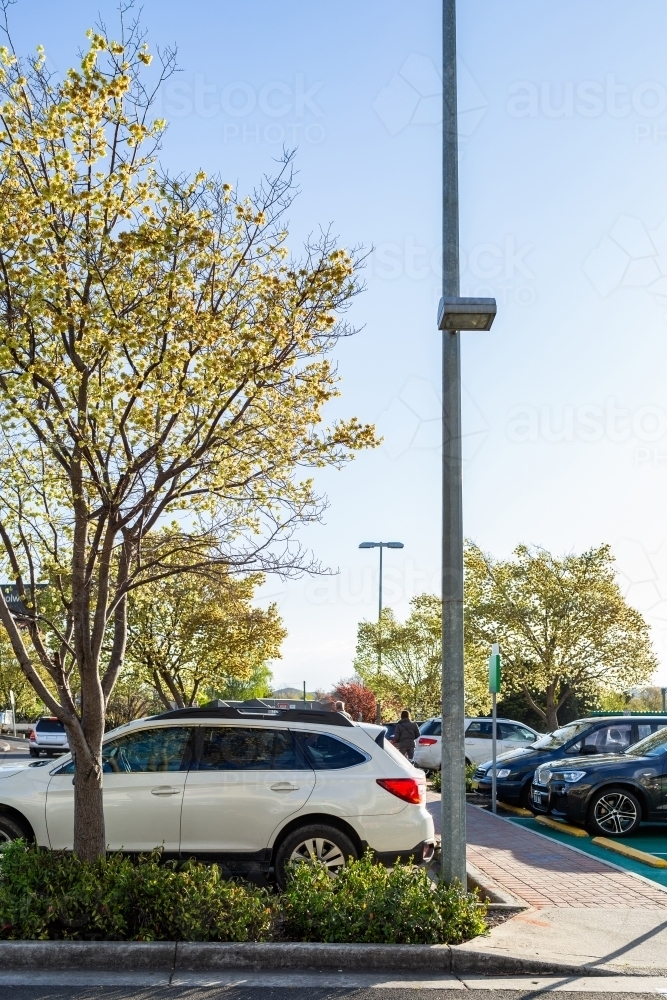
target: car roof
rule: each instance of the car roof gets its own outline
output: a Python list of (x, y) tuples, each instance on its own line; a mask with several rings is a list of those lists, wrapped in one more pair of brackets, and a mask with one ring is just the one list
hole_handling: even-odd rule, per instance
[(622, 715), (617, 714), (589, 716), (566, 723), (558, 728), (564, 728), (569, 725), (586, 723), (587, 722), (592, 724), (609, 722), (620, 723), (635, 721), (663, 721), (667, 723), (667, 713), (655, 712), (657, 713), (641, 713)]
[(255, 711), (231, 707), (211, 708), (207, 706), (172, 710), (153, 717), (157, 719), (174, 719), (189, 718), (198, 719), (209, 718), (214, 720), (229, 719), (249, 721), (284, 721), (307, 722), (330, 726), (352, 727), (356, 724), (340, 712), (292, 709)]

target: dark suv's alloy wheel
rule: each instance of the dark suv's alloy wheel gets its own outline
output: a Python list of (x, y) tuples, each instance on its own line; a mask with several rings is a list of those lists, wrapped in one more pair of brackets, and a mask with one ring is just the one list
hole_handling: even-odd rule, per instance
[(641, 819), (641, 805), (635, 796), (625, 789), (611, 787), (601, 791), (594, 797), (590, 807), (588, 822), (589, 831), (595, 835), (610, 837), (621, 837), (630, 835), (639, 826)]

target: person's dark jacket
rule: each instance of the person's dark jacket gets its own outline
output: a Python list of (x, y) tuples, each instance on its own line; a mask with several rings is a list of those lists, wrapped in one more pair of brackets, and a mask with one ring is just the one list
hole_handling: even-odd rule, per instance
[(408, 756), (413, 757), (415, 746), (415, 740), (419, 738), (420, 734), (419, 728), (415, 722), (408, 720), (401, 720), (396, 726), (394, 736), (394, 744), (397, 749), (402, 752), (407, 752)]

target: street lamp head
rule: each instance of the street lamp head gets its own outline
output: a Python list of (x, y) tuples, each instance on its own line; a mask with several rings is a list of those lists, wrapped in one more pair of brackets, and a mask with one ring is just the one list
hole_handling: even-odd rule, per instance
[(359, 545), (359, 549), (368, 549), (376, 547), (385, 547), (395, 549), (400, 549), (404, 548), (404, 544), (400, 542), (364, 542)]
[(445, 331), (462, 331), (469, 330), (486, 331), (490, 329), (496, 314), (496, 300), (492, 298), (476, 298), (447, 296), (440, 299), (438, 314), (438, 329)]

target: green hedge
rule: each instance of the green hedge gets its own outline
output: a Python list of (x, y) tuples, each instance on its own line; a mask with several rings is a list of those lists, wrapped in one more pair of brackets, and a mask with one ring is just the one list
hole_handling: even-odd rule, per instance
[(0, 938), (21, 939), (248, 941), (269, 940), (274, 922), (275, 902), (267, 890), (221, 879), (218, 867), (189, 862), (179, 866), (172, 862), (161, 863), (159, 850), (137, 862), (121, 855), (111, 855), (91, 863), (81, 861), (75, 854), (35, 849), (18, 840), (5, 848), (0, 856)]
[(322, 865), (297, 865), (292, 870), (285, 893), (279, 894), (241, 882), (222, 880), (218, 867), (191, 861), (180, 864), (161, 861), (159, 850), (137, 860), (115, 854), (88, 864), (70, 853), (45, 851), (16, 840), (0, 853), (0, 939), (252, 941), (289, 940), (344, 942), (427, 943), (455, 943), (477, 935), (485, 930), (484, 911), (476, 896), (431, 881), (425, 869), (400, 864), (390, 871), (373, 862), (370, 852), (345, 867), (335, 880), (330, 878)]
[(463, 893), (459, 888), (433, 882), (425, 869), (409, 865), (397, 865), (391, 870), (374, 863), (368, 851), (364, 857), (345, 866), (335, 879), (331, 879), (323, 868), (300, 865), (294, 868), (282, 901), (286, 933), (290, 938), (305, 941), (422, 944), (458, 943), (480, 934), (486, 929), (485, 908), (479, 905), (477, 894)]

